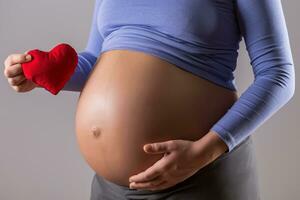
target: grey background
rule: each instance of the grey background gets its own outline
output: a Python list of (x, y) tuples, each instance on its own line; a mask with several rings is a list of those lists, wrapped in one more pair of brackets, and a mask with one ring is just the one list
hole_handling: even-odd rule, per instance
[[(0, 92), (0, 199), (7, 200), (29, 199), (34, 200), (70, 199), (77, 200), (89, 199), (91, 182), (94, 173), (85, 162), (81, 156), (76, 142), (74, 124), (75, 111), (79, 92), (61, 91), (56, 97), (42, 88), (36, 89), (28, 93), (16, 93), (9, 85), (3, 74), (4, 67), (2, 63), (10, 53), (22, 53), (30, 49), (37, 48), (46, 50), (58, 43), (63, 42), (70, 43), (78, 51), (82, 50), (86, 44), (90, 26), (94, 1), (82, 1), (62, 0), (58, 1), (32, 0), (23, 1), (11, 0), (0, 0), (0, 57), (1, 63)], [(281, 109), (253, 133), (256, 149), (262, 194), (264, 200), (280, 200), (284, 199), (295, 200), (300, 199), (299, 186), (300, 175), (299, 171), (300, 167), (299, 148), (300, 143), (299, 120), (299, 99), (300, 95), (296, 86), (296, 92), (293, 98)], [(296, 71), (296, 85), (298, 85), (299, 74), (297, 73), (300, 60), (299, 54), (300, 42), (299, 18), (300, 2), (295, 0), (282, 0), (283, 6), (286, 18)], [(240, 53), (237, 69), (235, 72), (239, 93), (243, 92), (253, 80), (248, 56), (243, 42), (241, 42)]]

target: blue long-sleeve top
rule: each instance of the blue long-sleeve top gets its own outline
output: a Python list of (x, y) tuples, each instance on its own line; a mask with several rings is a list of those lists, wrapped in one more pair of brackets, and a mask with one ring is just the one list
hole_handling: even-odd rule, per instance
[(96, 0), (91, 28), (87, 45), (84, 51), (78, 53), (79, 59), (78, 65), (74, 73), (62, 90), (81, 91), (92, 68), (101, 53), (112, 49), (129, 49), (141, 51), (164, 59), (180, 68), (228, 89), (236, 91), (233, 73), (236, 67), (240, 40), (244, 39), (254, 75), (254, 82), (241, 94), (239, 98), (211, 128), (227, 144), (229, 152), (244, 140), (257, 128), (292, 98), (295, 90), (295, 77), (294, 66), (284, 14), (280, 0), (168, 0), (132, 0), (128, 1), (122, 0)]

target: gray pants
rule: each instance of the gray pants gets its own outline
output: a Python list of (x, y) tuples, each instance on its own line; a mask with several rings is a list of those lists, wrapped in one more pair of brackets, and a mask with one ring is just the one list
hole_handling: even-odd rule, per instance
[(260, 200), (260, 195), (257, 170), (256, 165), (256, 161), (252, 136), (250, 136), (233, 149), (231, 152), (223, 154), (215, 160), (198, 171), (192, 176), (185, 180), (169, 188), (160, 191), (140, 190), (133, 189), (115, 184), (96, 174), (94, 175), (92, 183), (90, 200), (173, 200)]

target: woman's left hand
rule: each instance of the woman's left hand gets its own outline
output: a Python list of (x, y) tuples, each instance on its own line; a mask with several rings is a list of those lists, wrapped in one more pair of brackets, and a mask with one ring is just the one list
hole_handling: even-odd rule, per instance
[(144, 145), (144, 152), (151, 154), (164, 154), (164, 156), (150, 167), (144, 171), (136, 175), (131, 176), (129, 179), (130, 184), (130, 188), (134, 189), (151, 190), (160, 190), (168, 188), (181, 182), (190, 177), (194, 174), (205, 165), (209, 163), (203, 159), (199, 159), (199, 150), (196, 150), (195, 142), (187, 140), (170, 140), (164, 142), (149, 144)]

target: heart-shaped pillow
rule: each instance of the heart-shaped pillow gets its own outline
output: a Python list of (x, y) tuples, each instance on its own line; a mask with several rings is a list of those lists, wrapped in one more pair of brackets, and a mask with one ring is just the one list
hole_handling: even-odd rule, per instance
[(71, 77), (74, 72), (78, 62), (78, 57), (77, 53), (71, 46), (67, 44), (61, 43), (53, 48), (48, 52), (42, 51), (38, 49), (31, 50), (27, 53), (31, 55), (31, 61), (27, 62), (21, 64), (25, 77), (40, 86), (44, 88), (50, 92), (55, 95), (60, 91)]

